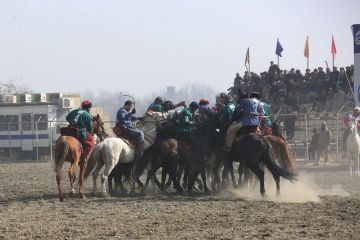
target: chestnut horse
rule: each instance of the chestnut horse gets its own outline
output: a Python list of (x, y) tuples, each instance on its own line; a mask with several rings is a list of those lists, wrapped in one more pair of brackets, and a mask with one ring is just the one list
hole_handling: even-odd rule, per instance
[[(54, 170), (56, 173), (56, 178), (59, 195), (60, 201), (63, 201), (64, 199), (61, 188), (62, 172), (62, 167), (65, 161), (72, 163), (69, 170), (69, 174), (70, 184), (71, 188), (70, 193), (75, 194), (74, 185), (76, 177), (76, 170), (79, 164), (81, 154), (82, 150), (81, 143), (75, 137), (69, 136), (61, 136), (56, 140), (55, 151), (55, 159), (54, 161), (55, 165)], [(93, 130), (92, 135), (96, 134), (102, 141), (107, 135), (105, 131), (104, 125), (98, 113), (97, 115), (93, 117)], [(84, 164), (80, 164), (80, 169), (79, 188), (80, 198), (85, 199), (83, 191), (83, 184), (84, 174), (86, 167), (86, 161)]]

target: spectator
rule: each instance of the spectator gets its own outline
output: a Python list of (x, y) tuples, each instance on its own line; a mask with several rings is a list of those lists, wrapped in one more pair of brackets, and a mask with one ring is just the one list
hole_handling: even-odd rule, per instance
[(309, 161), (315, 161), (317, 159), (316, 156), (316, 152), (318, 147), (319, 139), (319, 135), (316, 128), (314, 128), (313, 131), (313, 135), (309, 145), (308, 152), (309, 157)]
[(323, 156), (326, 164), (328, 160), (328, 152), (330, 144), (331, 136), (331, 132), (328, 128), (325, 122), (321, 124), (321, 129), (319, 135), (319, 139), (318, 143), (316, 165), (319, 165), (320, 157), (322, 154)]

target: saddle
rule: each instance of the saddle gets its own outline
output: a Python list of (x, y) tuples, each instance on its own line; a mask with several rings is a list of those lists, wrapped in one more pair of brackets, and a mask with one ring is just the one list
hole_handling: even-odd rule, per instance
[(119, 125), (115, 125), (117, 126), (113, 127), (113, 131), (116, 136), (116, 137), (120, 138), (131, 147), (135, 149), (136, 144), (133, 138), (129, 135), (128, 135), (126, 130), (123, 126)]
[(61, 136), (70, 136), (76, 138), (77, 140), (81, 141), (81, 139), (80, 130), (77, 128), (71, 125), (68, 125), (70, 126), (60, 128), (60, 132)]
[(258, 126), (242, 126), (238, 131), (236, 134), (237, 137), (241, 137), (245, 135), (247, 135), (253, 133), (257, 134), (262, 135), (262, 134)]

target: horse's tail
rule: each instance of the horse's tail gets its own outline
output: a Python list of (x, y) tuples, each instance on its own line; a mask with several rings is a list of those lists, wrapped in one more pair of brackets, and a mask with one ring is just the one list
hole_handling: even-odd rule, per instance
[(101, 152), (103, 144), (102, 142), (96, 145), (91, 153), (89, 158), (87, 162), (87, 166), (85, 170), (84, 176), (84, 180), (88, 177), (95, 168), (97, 166), (98, 162), (101, 162)]
[(266, 166), (270, 171), (272, 174), (276, 174), (287, 179), (291, 181), (296, 181), (296, 174), (293, 173), (282, 168), (278, 165), (277, 165), (273, 159), (272, 154), (272, 147), (270, 143), (271, 142), (266, 141), (264, 155), (264, 162)]
[(283, 141), (278, 141), (278, 147), (279, 159), (281, 166), (282, 166), (286, 167), (289, 172), (294, 173), (295, 165), (295, 164), (294, 160), (289, 151), (287, 143)]
[(55, 149), (55, 155), (54, 164), (55, 162), (54, 170), (58, 176), (59, 175), (61, 174), (62, 167), (66, 159), (69, 149), (69, 143), (63, 137), (62, 141), (58, 141), (56, 144)]

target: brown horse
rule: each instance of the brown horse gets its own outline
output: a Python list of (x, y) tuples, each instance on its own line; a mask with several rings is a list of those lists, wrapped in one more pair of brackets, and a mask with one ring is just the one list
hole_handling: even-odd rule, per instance
[[(72, 163), (69, 170), (69, 176), (71, 189), (70, 193), (75, 194), (74, 185), (76, 179), (76, 175), (75, 173), (79, 163), (82, 150), (81, 143), (75, 137), (69, 136), (60, 136), (57, 140), (55, 146), (55, 165), (54, 169), (56, 173), (56, 178), (59, 195), (60, 201), (63, 201), (64, 199), (61, 189), (62, 171), (62, 167), (65, 161)], [(104, 139), (107, 135), (105, 131), (104, 125), (98, 113), (97, 115), (93, 117), (93, 130), (92, 135), (95, 134), (100, 138), (100, 140)], [(83, 184), (84, 174), (86, 167), (86, 161), (84, 164), (80, 164), (80, 169), (79, 188), (80, 198), (85, 199), (83, 191)]]

